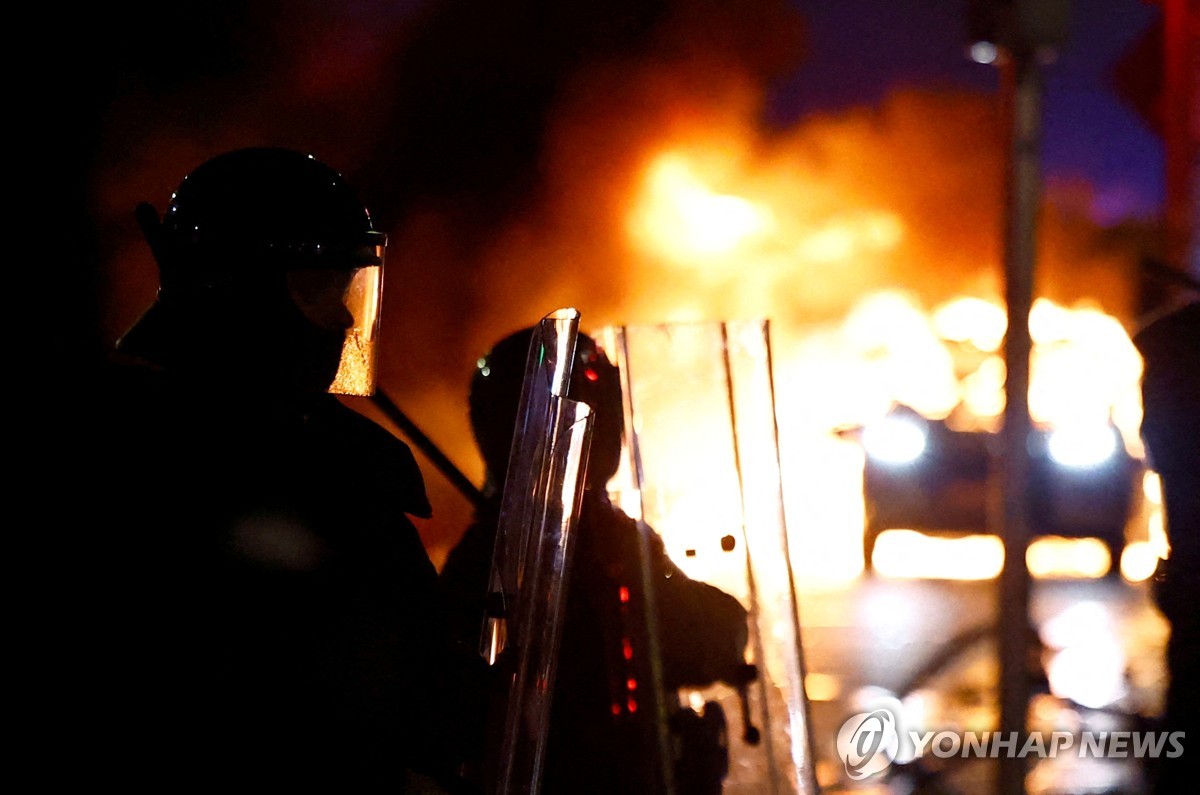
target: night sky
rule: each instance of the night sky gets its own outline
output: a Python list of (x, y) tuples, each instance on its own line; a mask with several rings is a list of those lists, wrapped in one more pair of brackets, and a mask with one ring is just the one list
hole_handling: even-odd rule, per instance
[[(1043, 130), (1043, 161), (1046, 180), (1083, 177), (1096, 187), (1095, 215), (1103, 223), (1113, 223), (1130, 216), (1148, 216), (1160, 211), (1163, 198), (1163, 145), (1129, 103), (1115, 92), (1112, 74), (1118, 61), (1161, 14), (1157, 6), (1144, 0), (1074, 0), (1068, 36), (1055, 62), (1044, 67)], [(809, 34), (808, 59), (776, 87), (770, 112), (779, 123), (790, 123), (806, 114), (878, 101), (898, 85), (956, 85), (994, 93), (999, 85), (997, 68), (975, 63), (965, 56), (964, 3), (890, 2), (886, 0), (848, 0), (844, 2), (802, 3)], [(853, 53), (853, 68), (847, 68), (844, 55)]]

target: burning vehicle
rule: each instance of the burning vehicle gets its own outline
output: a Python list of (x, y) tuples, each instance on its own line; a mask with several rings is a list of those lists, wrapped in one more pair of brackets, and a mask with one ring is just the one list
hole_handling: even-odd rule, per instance
[[(865, 510), (863, 537), (864, 568), (871, 572), (876, 545), (883, 532), (898, 529), (913, 530), (926, 535), (1000, 534), (997, 522), (1003, 461), (999, 449), (999, 434), (991, 431), (956, 429), (948, 420), (931, 420), (901, 404), (876, 421), (840, 431), (861, 443), (865, 456), (863, 483)], [(1141, 461), (1128, 453), (1117, 428), (1111, 422), (1036, 427), (1027, 444), (1030, 488), (1028, 500), (1031, 533), (1035, 538), (1049, 536), (1072, 539), (1095, 538), (1106, 546), (1110, 559), (1109, 573), (1118, 572), (1143, 467)]]

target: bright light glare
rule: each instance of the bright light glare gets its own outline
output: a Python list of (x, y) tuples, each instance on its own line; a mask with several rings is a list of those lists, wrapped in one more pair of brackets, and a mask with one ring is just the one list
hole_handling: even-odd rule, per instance
[(1108, 608), (1099, 602), (1085, 600), (1075, 602), (1046, 620), (1038, 631), (1045, 646), (1055, 651), (1046, 669), (1051, 691), (1055, 696), (1071, 700), (1086, 707), (1098, 708), (1111, 704), (1126, 693), (1125, 669), (1126, 658), (1117, 633), (1118, 629)]
[(1098, 709), (1113, 703), (1125, 695), (1127, 691), (1124, 674), (1125, 670), (1125, 656), (1119, 643), (1111, 635), (1095, 638), (1063, 649), (1053, 656), (1047, 666), (1047, 674), (1051, 691), (1054, 695), (1071, 700), (1083, 706)]
[(678, 155), (664, 155), (650, 168), (644, 200), (631, 219), (634, 235), (652, 249), (674, 260), (690, 263), (695, 260), (728, 254), (749, 238), (762, 234), (772, 226), (773, 220), (770, 210), (739, 196), (717, 193), (709, 189), (692, 170), (685, 159)]
[(1112, 634), (1112, 619), (1105, 605), (1095, 600), (1081, 600), (1072, 602), (1058, 612), (1047, 618), (1039, 629), (1039, 635), (1043, 643), (1054, 649), (1061, 649), (1086, 643), (1092, 639)]
[(904, 236), (904, 226), (899, 217), (887, 212), (875, 212), (868, 214), (859, 214), (831, 219), (821, 227), (812, 229), (800, 242), (795, 252), (802, 258), (809, 261), (827, 263), (850, 260), (854, 257), (869, 252), (887, 251), (897, 246)]
[(995, 352), (999, 350), (1006, 332), (1007, 320), (1005, 309), (994, 303), (979, 298), (963, 297), (948, 302), (938, 307), (932, 315), (932, 322), (941, 337), (952, 342), (970, 343), (980, 351)]
[(990, 535), (978, 535), (949, 538), (930, 537), (911, 530), (889, 530), (879, 535), (873, 557), (874, 567), (880, 575), (893, 578), (916, 578), (970, 580), (985, 580), (997, 577), (1003, 568), (1004, 551), (1001, 539)]
[(1121, 573), (1125, 580), (1135, 583), (1145, 581), (1154, 575), (1160, 559), (1152, 543), (1148, 542), (1131, 542), (1125, 549), (1121, 557), (1120, 566)]
[(998, 55), (998, 49), (993, 43), (980, 41), (971, 45), (970, 50), (970, 56), (973, 61), (983, 64), (989, 64), (994, 63)]
[(1147, 538), (1151, 548), (1157, 557), (1167, 559), (1170, 554), (1170, 544), (1166, 534), (1164, 514), (1161, 508), (1151, 510), (1147, 519)]
[(1142, 485), (1144, 496), (1152, 505), (1162, 505), (1162, 500), (1161, 481), (1159, 476), (1156, 472), (1150, 471), (1146, 471), (1143, 476)]
[(1111, 427), (1101, 426), (1078, 425), (1059, 428), (1053, 431), (1048, 441), (1049, 453), (1054, 461), (1065, 467), (1082, 469), (1099, 466), (1112, 457), (1117, 450), (1118, 440), (1116, 433)]
[(805, 692), (810, 701), (828, 702), (836, 700), (841, 694), (841, 679), (834, 675), (813, 672), (806, 675), (804, 679)]
[(1113, 564), (1106, 546), (1099, 540), (1092, 538), (1078, 538), (1043, 537), (1032, 541), (1026, 552), (1027, 566), (1032, 576), (1039, 578), (1098, 578), (1104, 576)]
[(915, 421), (902, 418), (888, 417), (869, 425), (863, 430), (862, 439), (864, 448), (871, 457), (891, 464), (905, 464), (913, 462), (923, 454), (927, 442), (925, 429)]

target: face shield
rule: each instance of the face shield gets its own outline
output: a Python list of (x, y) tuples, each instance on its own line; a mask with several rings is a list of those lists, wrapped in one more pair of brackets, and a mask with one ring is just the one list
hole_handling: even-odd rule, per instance
[(355, 268), (306, 268), (287, 272), (287, 287), (291, 300), (308, 320), (323, 331), (342, 334), (341, 351), (336, 373), (326, 391), (333, 394), (368, 396), (374, 393), (376, 376), (376, 354), (382, 294), (383, 246), (376, 246), (376, 262)]

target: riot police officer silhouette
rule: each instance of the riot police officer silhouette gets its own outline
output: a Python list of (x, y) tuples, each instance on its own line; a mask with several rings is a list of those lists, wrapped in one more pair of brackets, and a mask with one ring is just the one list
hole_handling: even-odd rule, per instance
[[(1135, 334), (1134, 341), (1145, 362), (1141, 385), (1144, 413), (1141, 429), (1151, 464), (1161, 479), (1169, 557), (1161, 561), (1151, 583), (1156, 605), (1171, 626), (1166, 655), (1168, 680), (1160, 729), (1167, 732), (1189, 731), (1200, 713), (1200, 688), (1195, 681), (1200, 674), (1200, 614), (1196, 613), (1200, 595), (1200, 301), (1194, 300), (1160, 311)], [(1148, 762), (1154, 795), (1193, 791), (1195, 775), (1185, 756), (1166, 756)]]
[[(580, 333), (568, 397), (591, 405), (595, 416), (585, 487), (567, 586), (566, 607), (552, 701), (548, 746), (541, 791), (550, 795), (562, 793), (654, 793), (656, 759), (645, 723), (653, 715), (647, 631), (639, 610), (643, 596), (638, 524), (609, 501), (606, 485), (619, 467), (623, 422), (619, 372), (591, 337)], [(486, 467), (485, 504), (448, 557), (439, 576), (452, 606), (456, 631), (466, 644), (478, 646), (499, 509), (532, 330), (527, 327), (504, 338), (477, 362), (469, 391), (469, 414), (474, 436)], [(735, 684), (745, 675), (744, 652), (748, 636), (747, 613), (735, 598), (705, 583), (689, 579), (666, 555), (660, 538), (650, 531), (649, 568), (655, 588), (664, 688), (703, 687), (721, 680)], [(704, 782), (702, 786), (677, 786), (676, 792), (718, 792), (727, 764), (723, 718), (714, 708), (707, 720), (685, 720), (675, 741), (680, 757), (686, 757), (687, 778)]]
[(432, 565), (410, 518), (431, 515), (419, 469), (407, 446), (339, 400), (336, 394), (369, 394), (373, 388), (385, 239), (340, 173), (310, 155), (286, 149), (250, 148), (215, 156), (184, 177), (161, 219), (149, 204), (136, 211), (162, 276), (158, 298), (117, 345), (122, 361), (105, 377), (95, 448), (103, 495), (95, 511), (112, 533), (100, 548), (98, 690), (107, 737), (97, 753), (126, 780), (168, 772), (172, 779), (377, 783), (402, 791), (415, 779), (452, 787), (465, 724), (455, 700), (471, 694), (468, 664), (453, 653)]

